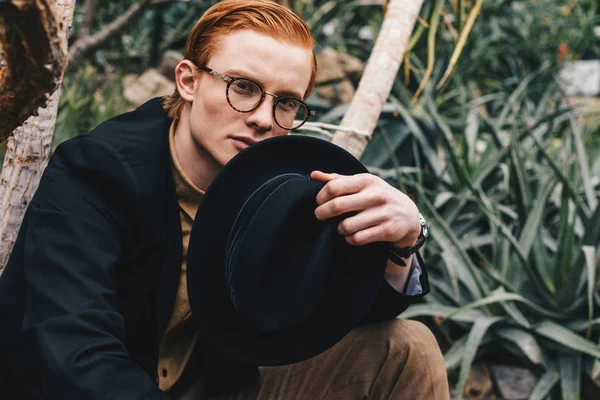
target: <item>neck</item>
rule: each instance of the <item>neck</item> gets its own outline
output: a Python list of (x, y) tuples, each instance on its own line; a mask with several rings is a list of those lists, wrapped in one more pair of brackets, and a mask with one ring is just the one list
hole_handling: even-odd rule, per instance
[(174, 137), (175, 150), (180, 165), (184, 173), (194, 184), (199, 189), (205, 191), (221, 168), (221, 165), (209, 154), (204, 149), (200, 144), (195, 141), (191, 133), (189, 122), (189, 117), (190, 109), (186, 106), (182, 111), (181, 115), (176, 127)]

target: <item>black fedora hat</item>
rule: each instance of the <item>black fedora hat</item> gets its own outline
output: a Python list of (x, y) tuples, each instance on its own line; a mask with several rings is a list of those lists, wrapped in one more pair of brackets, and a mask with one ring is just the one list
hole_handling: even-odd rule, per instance
[(377, 293), (385, 272), (388, 244), (379, 242), (360, 246), (349, 245), (336, 231), (340, 218), (319, 222), (314, 215), (317, 193), (325, 184), (310, 179), (310, 173), (315, 170), (349, 175), (367, 172), (366, 168), (352, 155), (336, 145), (313, 137), (292, 135), (264, 140), (242, 151), (224, 166), (208, 188), (197, 212), (190, 239), (187, 267), (188, 294), (193, 318), (213, 349), (233, 360), (252, 365), (283, 365), (301, 361), (321, 353), (336, 343), (355, 327), (369, 309)]

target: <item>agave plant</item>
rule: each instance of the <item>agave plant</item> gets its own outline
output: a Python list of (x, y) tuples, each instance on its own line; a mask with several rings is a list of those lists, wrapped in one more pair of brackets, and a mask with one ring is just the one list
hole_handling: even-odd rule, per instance
[[(478, 352), (490, 346), (501, 346), (522, 357), (544, 372), (530, 398), (543, 400), (559, 382), (564, 399), (577, 399), (580, 392), (580, 378), (583, 371), (595, 380), (599, 372), (600, 347), (596, 343), (600, 329), (600, 297), (597, 291), (597, 261), (600, 238), (600, 186), (590, 175), (584, 141), (573, 110), (564, 107), (561, 93), (555, 84), (550, 84), (537, 105), (529, 102), (528, 91), (539, 71), (527, 77), (507, 95), (479, 97), (466, 95), (466, 103), (461, 104), (462, 116), (452, 115), (450, 105), (426, 92), (416, 106), (409, 106), (408, 96), (386, 105), (377, 135), (361, 159), (373, 171), (404, 190), (416, 195), (419, 204), (431, 220), (431, 238), (425, 255), (431, 270), (432, 293), (426, 297), (428, 303), (411, 307), (400, 317), (407, 318), (433, 316), (445, 319), (443, 326), (453, 325), (467, 332), (445, 352), (449, 371), (459, 369), (457, 393), (462, 394), (468, 372)], [(322, 116), (323, 123), (336, 123), (345, 107), (339, 107)]]
[[(535, 14), (541, 3), (552, 6), (547, 0), (535, 3), (494, 1), (484, 4), (482, 20), (476, 25), (455, 78), (440, 91), (422, 81), (441, 82), (446, 67), (431, 57), (431, 46), (417, 46), (410, 57), (407, 74), (396, 81), (391, 102), (385, 105), (375, 136), (361, 159), (371, 170), (406, 192), (414, 194), (421, 209), (430, 217), (432, 236), (424, 255), (431, 270), (432, 293), (426, 297), (427, 303), (409, 308), (401, 318), (441, 317), (441, 330), (462, 336), (447, 335), (453, 341), (445, 354), (448, 370), (458, 372), (457, 397), (461, 397), (472, 362), (490, 349), (504, 349), (519, 356), (541, 374), (531, 398), (544, 399), (551, 393), (560, 393), (564, 399), (579, 399), (581, 375), (586, 374), (599, 384), (600, 322), (597, 270), (600, 236), (600, 177), (591, 177), (585, 143), (595, 142), (590, 131), (584, 131), (578, 124), (577, 111), (568, 108), (558, 87), (553, 80), (559, 55), (554, 52), (560, 42), (569, 42), (574, 52), (598, 48), (592, 39), (582, 34), (596, 21), (597, 5), (590, 2), (544, 8), (543, 15)], [(306, 126), (313, 135), (328, 135), (347, 110), (346, 105), (327, 110), (324, 106), (320, 124)], [(448, 59), (457, 46), (445, 30), (437, 44), (438, 58)], [(570, 12), (574, 17), (560, 19), (563, 36), (553, 34), (550, 15), (563, 15)], [(438, 12), (435, 1), (425, 5), (425, 15)], [(420, 89), (425, 89), (415, 104), (411, 100)], [(451, 51), (444, 50), (444, 42), (451, 42)], [(418, 43), (419, 27), (413, 39)]]

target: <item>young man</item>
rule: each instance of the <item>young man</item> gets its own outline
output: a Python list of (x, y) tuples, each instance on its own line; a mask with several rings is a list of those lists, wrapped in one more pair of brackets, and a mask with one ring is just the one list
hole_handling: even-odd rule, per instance
[[(411, 303), (411, 295), (421, 296), (427, 289), (426, 277), (414, 255), (389, 262), (380, 292), (365, 322), (328, 351), (308, 360), (288, 366), (255, 369), (224, 359), (211, 351), (193, 324), (187, 295), (186, 262), (191, 225), (204, 192), (221, 168), (242, 149), (267, 138), (286, 135), (309, 115), (304, 103), (315, 83), (316, 67), (311, 33), (305, 23), (285, 8), (267, 0), (225, 0), (208, 10), (189, 35), (184, 58), (176, 67), (176, 92), (167, 99), (153, 99), (135, 111), (105, 122), (88, 135), (82, 135), (61, 145), (51, 160), (27, 214), (7, 268), (0, 280), (0, 390), (6, 399), (134, 399), (201, 398), (218, 390), (233, 398), (410, 398), (429, 399), (449, 398), (443, 357), (431, 332), (420, 323), (394, 319)], [(337, 228), (350, 244), (358, 246), (377, 241), (389, 242), (398, 248), (410, 248), (416, 244), (422, 230), (416, 206), (408, 197), (369, 173), (346, 177), (315, 170), (311, 178), (327, 182), (317, 196), (316, 217), (323, 220), (352, 212)], [(299, 109), (296, 119), (286, 117), (290, 108)]]

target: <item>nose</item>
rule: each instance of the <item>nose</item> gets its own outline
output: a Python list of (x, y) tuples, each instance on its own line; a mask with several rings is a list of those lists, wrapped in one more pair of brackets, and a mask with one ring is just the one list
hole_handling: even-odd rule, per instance
[(273, 96), (268, 93), (267, 92), (265, 97), (261, 104), (254, 110), (248, 113), (246, 119), (246, 123), (250, 126), (254, 127), (259, 133), (266, 133), (272, 131), (274, 126), (273, 113), (274, 100)]

